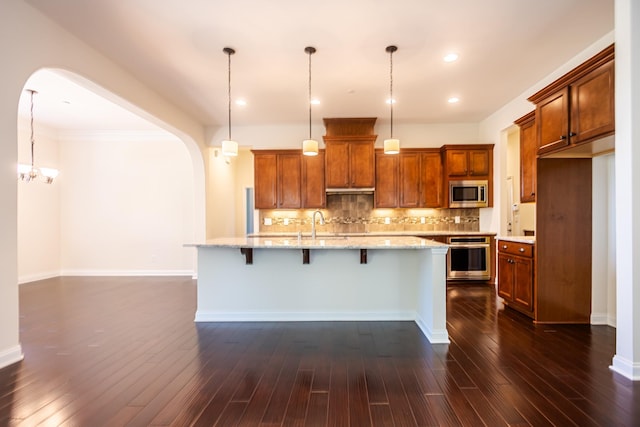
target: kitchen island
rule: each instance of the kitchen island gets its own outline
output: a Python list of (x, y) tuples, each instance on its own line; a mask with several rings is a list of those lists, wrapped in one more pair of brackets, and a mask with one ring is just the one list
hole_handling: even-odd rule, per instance
[(198, 251), (198, 273), (196, 322), (249, 321), (332, 321), (380, 320), (415, 321), (431, 343), (449, 343), (446, 327), (446, 253), (449, 246), (430, 240), (413, 237), (380, 237), (326, 236), (314, 239), (293, 237), (257, 238), (220, 238), (193, 245)]

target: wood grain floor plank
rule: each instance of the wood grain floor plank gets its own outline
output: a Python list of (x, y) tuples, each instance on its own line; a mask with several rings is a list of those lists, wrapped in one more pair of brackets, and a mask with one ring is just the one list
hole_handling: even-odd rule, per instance
[(20, 286), (20, 338), (26, 360), (0, 370), (0, 425), (15, 426), (50, 425), (63, 426), (182, 426), (203, 425), (272, 426), (292, 425), (361, 427), (371, 425), (411, 427), (420, 425), (465, 426), (640, 426), (640, 382), (632, 382), (609, 370), (616, 343), (615, 329), (604, 326), (574, 325), (534, 325), (530, 319), (503, 306), (492, 287), (469, 285), (450, 286), (447, 291), (447, 324), (451, 345), (430, 345), (414, 322), (291, 322), (193, 323), (197, 287), (191, 278), (167, 277), (58, 277)]

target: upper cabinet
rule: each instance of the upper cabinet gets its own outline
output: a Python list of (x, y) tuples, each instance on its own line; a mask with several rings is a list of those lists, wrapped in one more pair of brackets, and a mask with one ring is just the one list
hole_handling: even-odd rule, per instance
[(449, 192), (448, 190), (450, 181), (479, 180), (486, 180), (488, 184), (488, 207), (493, 206), (492, 188), (493, 186), (493, 144), (476, 144), (472, 145), (446, 145), (442, 146), (443, 164), (444, 188), (443, 194), (444, 201), (443, 206), (449, 206)]
[(402, 149), (398, 155), (384, 154), (383, 150), (379, 149), (375, 152), (376, 160), (376, 177), (375, 204), (376, 208), (437, 208), (443, 206), (443, 192), (442, 165), (440, 149)]
[(399, 196), (399, 176), (398, 171), (399, 159), (398, 155), (385, 154), (381, 148), (375, 151), (375, 174), (376, 178), (375, 183), (375, 193), (374, 202), (376, 208), (394, 208), (398, 206)]
[(445, 159), (447, 177), (454, 179), (475, 179), (488, 176), (491, 172), (492, 150), (485, 148), (460, 148), (463, 146), (444, 146), (446, 161)]
[(515, 121), (515, 124), (519, 126), (520, 130), (520, 203), (536, 202), (536, 176), (537, 154), (537, 145), (535, 115), (535, 111), (533, 111)]
[(400, 195), (399, 206), (405, 208), (437, 208), (443, 206), (443, 201), (442, 157), (439, 149), (406, 149), (401, 151), (399, 157)]
[(325, 150), (320, 150), (317, 156), (306, 156), (302, 155), (302, 208), (324, 208), (326, 205), (325, 178)]
[(338, 118), (334, 119), (324, 118), (326, 133), (324, 140), (326, 145), (325, 164), (325, 175), (327, 191), (355, 188), (374, 188), (375, 182), (375, 155), (374, 145), (377, 135), (372, 133), (376, 118)]
[(253, 151), (254, 157), (254, 192), (256, 209), (294, 209), (302, 207), (301, 199), (301, 153), (297, 150), (267, 150), (263, 151)]
[(584, 63), (527, 99), (536, 104), (535, 120), (536, 124), (537, 154), (542, 156), (573, 148), (576, 153), (586, 156), (613, 149), (613, 138), (603, 139), (614, 134), (615, 129), (614, 92), (614, 45), (607, 48)]

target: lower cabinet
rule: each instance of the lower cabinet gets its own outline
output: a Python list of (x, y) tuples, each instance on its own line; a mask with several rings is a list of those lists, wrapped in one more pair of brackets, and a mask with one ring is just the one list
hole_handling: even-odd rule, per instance
[(498, 295), (503, 299), (505, 304), (512, 308), (517, 310), (530, 317), (534, 318), (534, 267), (533, 244), (515, 242), (500, 240), (498, 244)]

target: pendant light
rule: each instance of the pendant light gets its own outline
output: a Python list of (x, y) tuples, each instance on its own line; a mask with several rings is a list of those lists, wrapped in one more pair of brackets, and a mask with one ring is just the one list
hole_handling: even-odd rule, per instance
[(21, 181), (30, 182), (39, 177), (46, 183), (51, 184), (60, 172), (56, 169), (50, 168), (36, 168), (34, 161), (34, 149), (35, 145), (34, 130), (34, 116), (33, 112), (34, 108), (34, 94), (38, 93), (31, 89), (27, 90), (30, 94), (30, 129), (31, 159), (31, 164), (18, 164), (18, 177)]
[(228, 139), (222, 141), (222, 152), (224, 156), (238, 156), (238, 144), (231, 139), (231, 55), (235, 54), (235, 50), (229, 47), (225, 47), (223, 51), (228, 57)]
[(388, 52), (390, 57), (390, 96), (389, 100), (390, 108), (390, 138), (385, 140), (384, 141), (384, 154), (398, 154), (400, 150), (400, 140), (393, 137), (393, 106), (394, 102), (393, 95), (393, 53), (398, 49), (396, 45), (391, 45), (386, 47), (386, 52)]
[(303, 141), (303, 154), (307, 156), (316, 156), (318, 153), (318, 141), (313, 139), (312, 138), (312, 110), (311, 87), (311, 55), (317, 51), (314, 47), (309, 46), (305, 48), (305, 52), (307, 53), (309, 58), (308, 64), (308, 93), (309, 115), (309, 138)]

